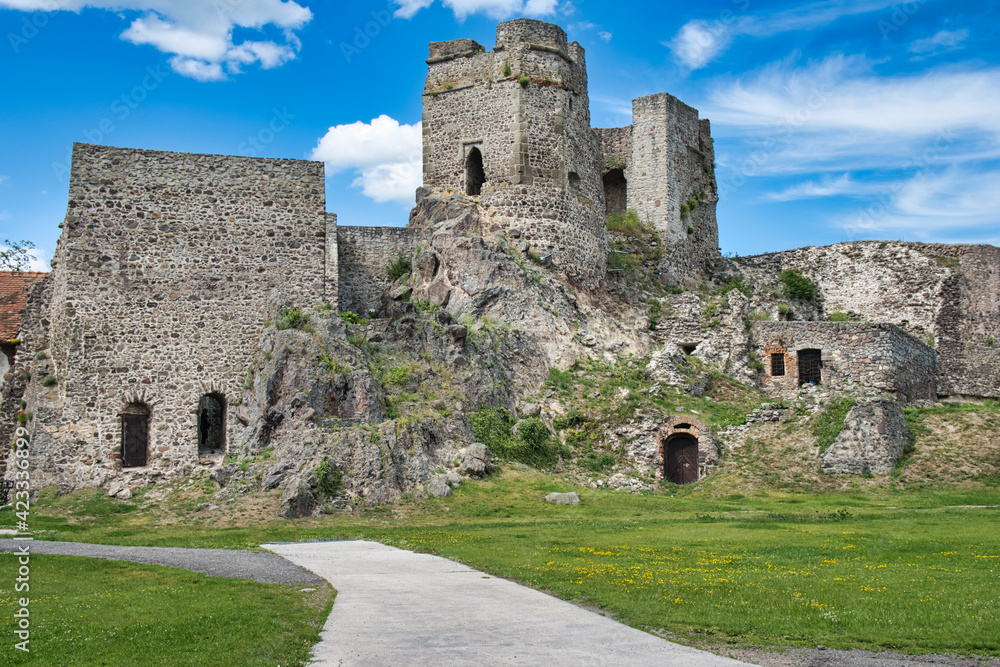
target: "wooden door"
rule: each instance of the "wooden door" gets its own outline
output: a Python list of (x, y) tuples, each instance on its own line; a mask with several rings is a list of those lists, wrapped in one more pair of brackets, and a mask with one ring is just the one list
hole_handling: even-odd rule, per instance
[(122, 414), (121, 418), (122, 422), (122, 454), (124, 467), (140, 467), (147, 465), (147, 453), (149, 416), (140, 414)]
[(698, 477), (698, 443), (694, 437), (685, 434), (672, 437), (666, 444), (665, 461), (665, 473), (668, 480), (677, 484), (685, 484), (697, 481)]

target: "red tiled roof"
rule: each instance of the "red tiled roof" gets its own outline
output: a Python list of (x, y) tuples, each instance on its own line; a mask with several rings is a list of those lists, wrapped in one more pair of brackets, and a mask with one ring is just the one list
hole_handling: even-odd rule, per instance
[(25, 308), (27, 289), (47, 274), (40, 272), (30, 272), (0, 271), (0, 343), (17, 337), (21, 330), (21, 316)]

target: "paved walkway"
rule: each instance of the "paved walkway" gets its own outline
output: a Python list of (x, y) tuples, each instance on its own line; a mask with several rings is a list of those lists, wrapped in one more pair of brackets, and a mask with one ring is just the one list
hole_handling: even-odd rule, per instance
[(689, 667), (739, 666), (748, 664), (671, 643), (561, 600), (439, 557), (410, 552), (367, 541), (328, 542), (261, 545), (328, 580), (339, 592), (319, 642), (314, 648), (315, 664), (344, 666), (469, 665), (574, 665)]
[(236, 550), (162, 547), (136, 547), (48, 541), (17, 541), (10, 539), (0, 539), (0, 551), (14, 551), (26, 544), (30, 546), (31, 553), (91, 557), (181, 568), (217, 577), (247, 579), (265, 583), (290, 584), (315, 584), (321, 581), (317, 576), (272, 553), (253, 552)]

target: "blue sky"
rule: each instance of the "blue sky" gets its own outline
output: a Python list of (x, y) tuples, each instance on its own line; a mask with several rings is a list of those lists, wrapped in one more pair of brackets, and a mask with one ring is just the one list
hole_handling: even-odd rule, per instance
[(0, 0), (0, 238), (27, 239), (38, 245), (38, 269), (51, 257), (66, 208), (69, 150), (74, 141), (164, 150), (326, 160), (327, 206), (345, 224), (404, 225), (419, 180), (420, 94), (426, 72), (427, 42), (469, 37), (493, 47), (496, 21), (525, 15), (558, 23), (587, 50), (593, 126), (612, 127), (629, 124), (632, 98), (666, 90), (712, 120), (718, 164), (720, 242), (724, 251), (746, 254), (859, 239), (1000, 243), (1000, 0), (849, 0), (800, 3), (754, 0), (618, 2), (591, 0), (403, 0), (388, 3), (261, 0)]

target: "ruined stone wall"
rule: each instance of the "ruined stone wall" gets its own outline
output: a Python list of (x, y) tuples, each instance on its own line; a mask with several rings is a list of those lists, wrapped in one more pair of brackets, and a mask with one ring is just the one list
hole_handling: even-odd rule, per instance
[(606, 173), (609, 169), (624, 168), (631, 162), (632, 154), (633, 129), (631, 125), (620, 128), (596, 128), (592, 131), (597, 135), (601, 147), (602, 163), (602, 171)]
[[(680, 277), (704, 270), (705, 263), (718, 256), (718, 234), (715, 210), (718, 197), (714, 173), (714, 149), (708, 120), (699, 120), (697, 110), (664, 93), (633, 100), (632, 153), (625, 175), (628, 182), (628, 208), (636, 210), (640, 218), (660, 232), (667, 244), (663, 265)], [(686, 215), (682, 214), (682, 204), (701, 195), (697, 209)]]
[(779, 287), (777, 275), (786, 268), (798, 268), (818, 286), (817, 303), (820, 318), (827, 318), (830, 313), (841, 312), (869, 321), (890, 323), (923, 340), (934, 343), (940, 353), (938, 391), (943, 396), (1000, 397), (1000, 258), (1000, 249), (990, 246), (929, 244), (865, 241), (818, 247), (810, 247), (739, 259), (742, 270), (765, 292)]
[(423, 131), (424, 186), (433, 191), (467, 191), (467, 159), (474, 149), (481, 152), (486, 180), (482, 186), (480, 202), (490, 211), (483, 224), (483, 234), (515, 228), (535, 252), (544, 255), (556, 251), (552, 263), (574, 280), (594, 286), (603, 277), (607, 252), (605, 234), (603, 189), (600, 182), (600, 145), (590, 126), (584, 50), (576, 43), (567, 43), (565, 33), (555, 25), (524, 19), (499, 24), (495, 52), (487, 53), (472, 40), (431, 44), (424, 98)]
[(364, 316), (371, 311), (380, 311), (382, 294), (391, 283), (388, 272), (389, 267), (403, 254), (408, 258), (414, 253), (420, 237), (419, 232), (413, 229), (396, 227), (370, 227), (345, 226), (337, 228), (337, 247), (339, 271), (339, 289), (338, 306), (341, 311), (351, 311)]
[[(808, 349), (819, 349), (822, 353), (821, 383), (833, 389), (867, 395), (887, 393), (900, 400), (936, 399), (937, 354), (933, 349), (893, 325), (843, 322), (762, 322), (753, 324), (751, 344), (764, 367), (761, 379), (765, 392), (779, 398), (792, 398), (798, 393), (799, 383), (798, 352)], [(783, 376), (773, 375), (772, 354), (783, 355), (785, 372)]]
[[(72, 488), (107, 484), (112, 477), (135, 484), (161, 474), (170, 477), (189, 472), (199, 463), (197, 409), (201, 396), (214, 391), (227, 399), (227, 440), (232, 443), (240, 428), (234, 404), (273, 290), (291, 305), (313, 305), (324, 296), (326, 225), (323, 164), (314, 162), (171, 153), (76, 144), (74, 148), (67, 214), (55, 255), (46, 303), (29, 303), (31, 315), (49, 326), (30, 332), (30, 354), (46, 350), (45, 368), (33, 374), (27, 393), (32, 412), (34, 483), (40, 487), (56, 481)], [(120, 414), (128, 403), (141, 401), (150, 408), (148, 466), (122, 470)], [(50, 373), (58, 382), (45, 388), (40, 381)]]

